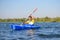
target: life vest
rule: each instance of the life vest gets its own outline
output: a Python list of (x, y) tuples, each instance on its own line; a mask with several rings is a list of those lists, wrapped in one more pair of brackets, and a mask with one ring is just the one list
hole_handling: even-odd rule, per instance
[(31, 25), (34, 24), (34, 18), (32, 21), (28, 20), (27, 23)]

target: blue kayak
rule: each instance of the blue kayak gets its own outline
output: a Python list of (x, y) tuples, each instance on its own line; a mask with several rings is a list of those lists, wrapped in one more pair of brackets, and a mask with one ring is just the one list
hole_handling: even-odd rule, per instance
[(11, 27), (11, 29), (15, 30), (19, 30), (28, 29), (36, 29), (40, 28), (40, 26), (34, 25), (25, 24), (23, 25), (18, 25), (12, 24)]

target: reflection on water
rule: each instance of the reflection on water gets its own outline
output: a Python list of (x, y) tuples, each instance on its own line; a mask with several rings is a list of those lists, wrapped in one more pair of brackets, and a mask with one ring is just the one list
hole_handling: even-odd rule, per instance
[(29, 35), (33, 35), (34, 33), (34, 31), (32, 30), (28, 30), (27, 33)]
[(39, 23), (35, 23), (35, 25), (39, 25), (40, 27), (40, 29), (36, 29), (26, 30), (12, 30), (10, 27), (11, 24), (21, 24), (19, 23), (0, 23), (0, 40), (60, 40), (60, 23), (58, 22), (43, 22)]
[(29, 30), (28, 29), (27, 34), (29, 37), (29, 39), (34, 40), (34, 31), (33, 30)]

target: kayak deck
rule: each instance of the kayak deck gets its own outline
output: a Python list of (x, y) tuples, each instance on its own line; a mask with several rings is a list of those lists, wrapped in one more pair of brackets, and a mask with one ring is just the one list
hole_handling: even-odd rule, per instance
[(13, 25), (15, 24), (11, 25), (11, 29), (18, 30), (29, 29), (37, 29), (41, 27), (34, 25), (27, 25), (29, 24), (21, 25)]

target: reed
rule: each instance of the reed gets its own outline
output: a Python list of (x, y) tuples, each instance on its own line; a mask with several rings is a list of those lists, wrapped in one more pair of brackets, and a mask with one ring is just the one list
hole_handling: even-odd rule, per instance
[[(39, 17), (35, 18), (35, 21), (38, 22), (60, 22), (60, 17), (51, 18), (49, 17), (40, 18)], [(0, 22), (22, 22), (26, 20), (26, 18), (17, 18), (9, 19), (11, 18), (5, 19), (0, 18)]]

